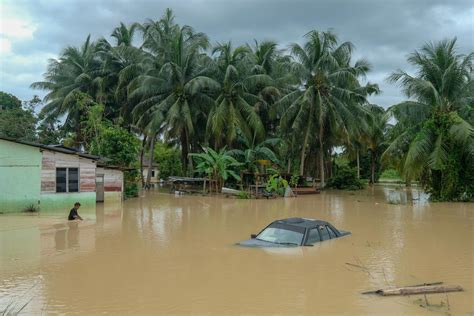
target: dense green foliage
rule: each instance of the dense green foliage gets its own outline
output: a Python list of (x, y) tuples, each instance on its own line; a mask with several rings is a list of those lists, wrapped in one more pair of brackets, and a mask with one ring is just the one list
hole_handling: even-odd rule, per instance
[(287, 180), (283, 179), (279, 174), (274, 174), (269, 177), (268, 182), (266, 187), (266, 191), (270, 193), (274, 193), (282, 196), (285, 194), (285, 190), (288, 186), (289, 185)]
[(0, 110), (9, 110), (21, 108), (22, 104), (20, 100), (16, 97), (11, 94), (0, 91)]
[(417, 70), (415, 77), (401, 70), (391, 74), (390, 80), (399, 83), (410, 100), (393, 106), (390, 110), (398, 122), (391, 135), (392, 140), (384, 155), (387, 159), (397, 162), (398, 169), (406, 180), (419, 179), (435, 200), (472, 200), (474, 196), (474, 163), (474, 111), (474, 84), (472, 78), (474, 52), (468, 55), (461, 55), (456, 52), (456, 40), (425, 44), (422, 49), (411, 54), (408, 60)]
[(327, 187), (331, 188), (349, 190), (355, 190), (362, 189), (364, 186), (361, 180), (357, 178), (357, 174), (355, 169), (345, 165), (344, 165), (337, 168), (335, 175), (329, 179)]
[(22, 105), (22, 102), (14, 96), (0, 91), (0, 135), (23, 140), (32, 141), (36, 140), (36, 129), (37, 119), (34, 113), (34, 108), (38, 100), (36, 97), (32, 100)]
[[(82, 118), (83, 136), (87, 151), (105, 158), (108, 165), (124, 168), (137, 167), (137, 160), (139, 148), (139, 141), (134, 135), (123, 128), (114, 124), (103, 117), (104, 109), (104, 105), (91, 102), (86, 111), (85, 117)], [(136, 169), (124, 170), (124, 193), (126, 198), (138, 196), (138, 173)]]
[(169, 176), (182, 176), (182, 166), (180, 158), (180, 153), (178, 149), (173, 146), (169, 146), (162, 142), (156, 142), (154, 152), (154, 157), (155, 161), (158, 165), (160, 179), (166, 180)]
[[(407, 58), (415, 70), (414, 76), (399, 69), (389, 77), (390, 82), (399, 83), (409, 100), (393, 106), (387, 111), (368, 102), (367, 97), (378, 92), (378, 86), (364, 80), (371, 67), (367, 60), (353, 60), (354, 44), (339, 41), (333, 32), (312, 30), (306, 34), (301, 44), (292, 44), (285, 50), (270, 40), (235, 47), (230, 41), (212, 45), (207, 35), (188, 26), (176, 24), (170, 9), (161, 18), (127, 26), (122, 23), (112, 31), (110, 40), (103, 38), (94, 41), (89, 36), (80, 47), (67, 46), (55, 61), (51, 59), (43, 81), (31, 85), (47, 91), (38, 129), (32, 136), (48, 142), (59, 140), (76, 147), (116, 157), (122, 163), (138, 160), (149, 155), (150, 164), (158, 162), (163, 177), (171, 175), (190, 175), (197, 172), (222, 182), (238, 178), (240, 172), (257, 172), (259, 160), (270, 160), (276, 172), (318, 178), (322, 189), (328, 182), (331, 187), (360, 187), (359, 178), (367, 178), (371, 184), (375, 183), (384, 168), (395, 168), (407, 183), (413, 180), (420, 181), (436, 200), (468, 200), (473, 198), (474, 113), (473, 109), (472, 54), (464, 55), (457, 53), (455, 40), (427, 44)], [(18, 102), (6, 94), (0, 94), (0, 102), (18, 107)], [(336, 165), (341, 155), (355, 171)], [(129, 151), (124, 142), (132, 142), (133, 150)]]
[(255, 144), (255, 139), (251, 142), (244, 137), (240, 138), (241, 145), (241, 149), (233, 149), (228, 151), (228, 154), (234, 157), (243, 163), (244, 171), (249, 172), (259, 172), (258, 166), (259, 168), (258, 160), (268, 160), (274, 163), (278, 163), (279, 161), (272, 147), (278, 144), (280, 140), (275, 138), (270, 138), (260, 143)]
[(0, 110), (0, 135), (23, 140), (27, 140), (31, 141), (36, 139), (35, 131), (35, 126), (37, 121), (34, 115), (32, 110), (28, 109), (18, 108), (13, 109), (5, 110)]
[(401, 180), (401, 176), (400, 175), (397, 171), (398, 170), (392, 169), (386, 169), (380, 174), (380, 178), (382, 179), (397, 180)]
[(236, 180), (240, 180), (240, 176), (237, 171), (241, 164), (226, 152), (226, 147), (216, 151), (211, 148), (204, 148), (204, 153), (194, 153), (189, 155), (195, 160), (196, 164), (195, 169), (197, 173), (207, 176), (210, 179), (217, 181), (218, 187), (220, 189), (227, 179), (232, 178)]

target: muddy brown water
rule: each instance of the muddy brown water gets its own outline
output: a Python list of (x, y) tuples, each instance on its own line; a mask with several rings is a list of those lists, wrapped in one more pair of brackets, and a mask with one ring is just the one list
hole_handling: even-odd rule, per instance
[[(0, 313), (49, 314), (74, 313), (88, 315), (105, 313), (114, 314), (209, 314), (216, 315), (239, 314), (297, 314), (318, 315), (343, 313), (350, 314), (398, 315), (407, 314), (422, 315), (437, 314), (470, 315), (474, 312), (473, 278), (474, 252), (474, 205), (465, 203), (428, 203), (416, 192), (408, 194), (416, 200), (406, 205), (393, 205), (386, 202), (390, 189), (378, 187), (357, 192), (325, 192), (319, 195), (269, 200), (242, 200), (218, 197), (177, 196), (155, 192), (143, 193), (142, 198), (97, 206), (97, 210), (79, 210), (86, 220), (75, 225), (65, 221), (67, 209), (64, 214), (43, 212), (39, 215), (0, 215)], [(296, 216), (328, 220), (338, 228), (351, 231), (351, 236), (324, 242), (315, 246), (286, 249), (253, 249), (237, 247), (234, 243), (247, 238), (275, 219)], [(429, 295), (426, 302), (423, 296), (399, 297), (384, 297), (361, 295), (362, 291), (395, 285), (408, 285), (438, 281), (464, 286), (465, 292)], [(364, 267), (358, 268), (346, 262)]]

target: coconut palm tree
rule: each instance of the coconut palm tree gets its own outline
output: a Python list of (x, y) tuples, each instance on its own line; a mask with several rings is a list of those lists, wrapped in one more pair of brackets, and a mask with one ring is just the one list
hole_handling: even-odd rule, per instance
[(257, 74), (250, 72), (254, 65), (246, 58), (250, 52), (249, 47), (241, 46), (234, 49), (229, 41), (228, 43), (218, 45), (213, 49), (213, 54), (218, 54), (216, 59), (217, 71), (215, 76), (220, 85), (219, 91), (214, 105), (209, 113), (208, 118), (207, 127), (208, 133), (214, 140), (215, 147), (217, 148), (224, 144), (230, 144), (235, 140), (239, 130), (249, 138), (255, 137), (261, 141), (264, 137), (264, 130), (263, 125), (258, 115), (255, 110), (254, 105), (260, 100), (253, 90), (258, 86), (260, 90), (267, 86), (272, 84), (272, 78), (266, 74)]
[[(196, 121), (202, 116), (213, 103), (213, 99), (209, 97), (209, 91), (219, 89), (219, 84), (206, 75), (210, 72), (206, 64), (209, 58), (201, 52), (208, 46), (208, 38), (202, 33), (195, 33), (189, 26), (184, 26), (176, 31), (172, 40), (168, 42), (171, 46), (165, 49), (172, 52), (170, 59), (161, 64), (161, 60), (155, 61), (145, 74), (138, 77), (133, 83), (134, 89), (131, 95), (132, 99), (139, 97), (140, 101), (135, 107), (133, 111), (138, 126), (144, 126), (151, 130), (163, 129), (166, 139), (178, 138), (181, 145), (183, 165), (186, 169), (188, 155)], [(162, 55), (155, 58), (161, 59)]]
[(363, 129), (361, 137), (362, 141), (366, 144), (367, 148), (370, 153), (371, 161), (371, 172), (370, 183), (374, 184), (376, 180), (375, 173), (376, 175), (376, 164), (380, 157), (384, 148), (387, 133), (390, 126), (389, 122), (390, 114), (383, 109), (383, 108), (373, 104), (366, 105), (370, 116), (366, 119), (369, 123)]
[(101, 60), (97, 54), (96, 43), (92, 42), (89, 35), (84, 43), (79, 47), (67, 46), (61, 53), (58, 59), (50, 59), (47, 71), (44, 75), (45, 81), (32, 83), (31, 87), (35, 89), (40, 89), (48, 91), (44, 99), (46, 104), (41, 113), (43, 115), (52, 119), (58, 119), (65, 116), (65, 129), (76, 133), (75, 145), (79, 146), (81, 142), (81, 117), (85, 113), (78, 100), (79, 93), (84, 93), (88, 95), (98, 102), (104, 101), (104, 89), (100, 75), (100, 70)]
[(300, 175), (303, 175), (306, 152), (310, 141), (318, 141), (319, 149), (319, 168), (321, 187), (325, 187), (325, 142), (328, 131), (337, 131), (347, 136), (351, 125), (356, 124), (357, 113), (362, 111), (360, 104), (364, 103), (367, 93), (376, 90), (377, 86), (371, 85), (363, 87), (359, 85), (358, 78), (366, 74), (369, 69), (369, 64), (364, 60), (357, 61), (354, 65), (349, 64), (353, 46), (349, 41), (337, 46), (337, 37), (331, 32), (324, 32), (312, 31), (306, 34), (307, 42), (302, 46), (295, 44), (290, 45), (291, 52), (297, 62), (293, 64), (293, 71), (299, 75), (300, 82), (298, 88), (283, 97), (277, 104), (285, 109), (281, 121), (282, 129), (290, 129), (303, 135), (303, 141), (301, 149), (300, 168)]
[(119, 45), (127, 46), (129, 47), (133, 45), (133, 41), (135, 33), (137, 30), (142, 28), (140, 24), (138, 23), (134, 23), (129, 26), (131, 27), (127, 27), (123, 22), (120, 22), (120, 26), (116, 27), (111, 34), (112, 35), (110, 36), (114, 38), (116, 42), (116, 46), (121, 46)]
[(428, 184), (436, 197), (452, 198), (462, 190), (461, 185), (462, 166), (469, 166), (474, 156), (474, 131), (472, 117), (472, 109), (474, 90), (472, 77), (474, 53), (463, 55), (456, 53), (456, 39), (425, 44), (420, 50), (413, 53), (408, 57), (408, 62), (418, 70), (415, 76), (401, 70), (393, 73), (389, 78), (390, 82), (399, 83), (409, 100), (391, 107), (390, 111), (398, 121), (396, 128), (398, 132), (385, 152), (384, 156), (401, 162), (401, 167), (404, 177), (408, 180), (428, 175)]
[[(143, 34), (143, 43), (142, 48), (146, 51), (152, 53), (155, 57), (155, 62), (162, 64), (173, 58), (172, 42), (174, 41), (176, 34), (180, 32), (180, 26), (174, 22), (174, 15), (171, 9), (167, 8), (162, 17), (156, 21), (149, 19), (139, 28)], [(185, 26), (181, 29), (191, 34), (194, 32), (192, 28), (188, 26)], [(202, 35), (202, 33), (197, 33), (198, 37)]]
[(147, 70), (151, 61), (151, 55), (136, 47), (127, 45), (123, 43), (117, 46), (113, 46), (106, 39), (100, 39), (97, 44), (97, 52), (102, 61), (101, 70), (101, 76), (103, 79), (103, 85), (106, 97), (110, 106), (107, 107), (106, 116), (110, 118), (114, 118), (118, 116), (122, 117), (123, 123), (126, 127), (130, 127), (133, 123), (131, 112), (136, 104), (136, 100), (129, 99), (129, 86), (136, 78)]
[(277, 49), (277, 44), (272, 41), (264, 41), (260, 43), (256, 40), (254, 46), (248, 45), (250, 53), (248, 55), (250, 62), (253, 66), (251, 72), (255, 74), (264, 74), (269, 75), (272, 79), (272, 84), (264, 87), (258, 86), (250, 87), (252, 93), (258, 96), (258, 100), (253, 107), (260, 117), (267, 137), (275, 137), (281, 114), (275, 104), (281, 96), (292, 91), (298, 82), (296, 77), (291, 74), (290, 68), (291, 62), (291, 57), (287, 55), (283, 55), (281, 50)]

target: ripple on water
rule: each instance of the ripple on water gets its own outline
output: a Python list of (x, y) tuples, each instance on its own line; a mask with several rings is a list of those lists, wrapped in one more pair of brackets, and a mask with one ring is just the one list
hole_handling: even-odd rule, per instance
[[(472, 303), (474, 211), (471, 205), (460, 203), (390, 205), (386, 203), (386, 194), (382, 187), (356, 192), (324, 192), (319, 195), (285, 199), (261, 200), (240, 200), (215, 197), (189, 196), (176, 197), (172, 195), (145, 192), (142, 198), (97, 206), (97, 221), (74, 227), (65, 224), (64, 220), (54, 217), (40, 223), (20, 216), (7, 219), (13, 229), (3, 230), (0, 222), (0, 281), (0, 306), (4, 308), (14, 300), (16, 311), (33, 296), (23, 311), (28, 314), (59, 313), (99, 314), (105, 311), (111, 314), (243, 314), (279, 313), (284, 314), (344, 313), (359, 314), (417, 314), (430, 312), (416, 305), (416, 298), (384, 298), (360, 295), (362, 291), (392, 285), (405, 285), (436, 281), (443, 281), (464, 286), (469, 291), (448, 295), (452, 310), (459, 314), (472, 312)], [(324, 219), (339, 227), (352, 232), (350, 236), (309, 247), (285, 249), (250, 249), (234, 246), (235, 242), (246, 239), (275, 219), (295, 216)], [(432, 299), (438, 303), (443, 298), (436, 296)]]

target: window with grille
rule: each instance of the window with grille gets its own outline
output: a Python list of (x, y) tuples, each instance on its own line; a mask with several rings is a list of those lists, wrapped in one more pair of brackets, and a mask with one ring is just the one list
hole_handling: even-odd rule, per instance
[(56, 168), (56, 192), (60, 193), (61, 192), (79, 192), (79, 168)]

